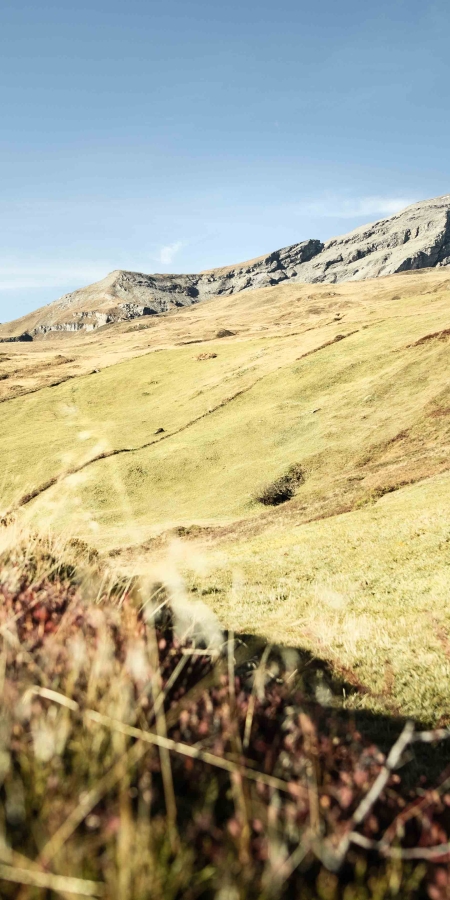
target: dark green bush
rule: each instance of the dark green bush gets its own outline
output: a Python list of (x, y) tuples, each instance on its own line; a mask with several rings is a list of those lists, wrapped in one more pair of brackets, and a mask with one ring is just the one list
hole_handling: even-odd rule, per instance
[(261, 492), (257, 495), (256, 500), (265, 505), (276, 506), (288, 501), (295, 495), (297, 489), (305, 480), (305, 476), (302, 467), (298, 464), (294, 464), (288, 469), (286, 473), (273, 482), (266, 485)]

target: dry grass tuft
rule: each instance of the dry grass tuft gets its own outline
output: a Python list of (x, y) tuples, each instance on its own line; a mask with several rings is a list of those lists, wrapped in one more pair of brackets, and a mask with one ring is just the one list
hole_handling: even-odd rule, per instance
[(264, 898), (359, 896), (362, 875), (370, 865), (370, 881), (378, 898), (391, 897), (394, 882), (403, 898), (415, 898), (420, 884), (431, 891), (443, 881), (444, 847), (450, 828), (447, 774), (436, 789), (423, 780), (419, 791), (403, 782), (394, 769), (415, 731), (410, 724), (387, 759), (351, 718), (340, 715), (333, 702), (323, 706), (307, 690), (294, 658), (275, 656), (267, 647), (254, 666), (248, 641), (229, 636), (220, 648), (210, 648), (206, 635), (177, 637), (171, 585), (136, 583), (124, 592), (109, 593), (110, 574), (93, 569), (92, 584), (86, 574), (95, 563), (84, 547), (81, 572), (71, 559), (74, 548), (65, 548), (58, 559), (49, 541), (20, 544), (11, 539), (0, 560), (0, 615), (2, 696), (0, 740), (0, 892), (3, 899), (38, 900), (74, 896), (106, 897), (110, 900), (157, 900), (236, 897), (248, 900)]

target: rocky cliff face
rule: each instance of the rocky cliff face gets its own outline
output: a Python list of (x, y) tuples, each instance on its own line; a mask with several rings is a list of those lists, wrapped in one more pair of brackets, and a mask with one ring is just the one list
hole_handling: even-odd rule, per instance
[(361, 227), (346, 235), (326, 242), (320, 254), (299, 268), (295, 280), (305, 282), (323, 282), (334, 283), (342, 281), (367, 279), (414, 269), (450, 265), (450, 194), (440, 198), (415, 204), (395, 215), (370, 225)]
[[(174, 306), (181, 307), (216, 296), (233, 293), (246, 289), (273, 285), (292, 277), (303, 263), (307, 262), (322, 250), (323, 244), (317, 240), (309, 240), (272, 253), (259, 259), (235, 266), (213, 270), (195, 275), (169, 275), (159, 274), (149, 275), (127, 271), (117, 271), (107, 278), (115, 276), (110, 288), (110, 300), (114, 302), (102, 323), (146, 315), (152, 315), (167, 311)], [(83, 289), (65, 296), (58, 302), (73, 309), (79, 300), (84, 300)]]
[(90, 331), (107, 324), (165, 312), (175, 307), (182, 307), (224, 294), (231, 294), (248, 289), (270, 286), (286, 281), (313, 283), (368, 279), (412, 269), (450, 265), (450, 194), (440, 198), (415, 204), (397, 214), (322, 244), (319, 240), (307, 240), (245, 263), (195, 274), (180, 275), (144, 274), (126, 271), (114, 271), (100, 282), (66, 295), (33, 314), (1, 328), (0, 333), (6, 336), (19, 334), (26, 331), (37, 337), (51, 331)]
[(321, 251), (323, 244), (317, 240), (307, 240), (246, 263), (196, 274), (181, 275), (147, 274), (117, 270), (100, 282), (66, 295), (39, 311), (40, 315), (30, 330), (36, 336), (55, 331), (90, 331), (104, 325), (150, 315), (157, 315), (173, 308), (186, 306), (215, 296), (234, 293), (246, 289), (273, 285), (293, 277), (299, 268)]
[(28, 332), (24, 332), (16, 336), (4, 337), (0, 337), (0, 343), (9, 343), (24, 342), (28, 342), (33, 340), (32, 336)]

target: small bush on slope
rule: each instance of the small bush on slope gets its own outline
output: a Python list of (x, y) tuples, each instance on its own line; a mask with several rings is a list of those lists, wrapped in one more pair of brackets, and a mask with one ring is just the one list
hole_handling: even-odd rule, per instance
[(294, 496), (299, 485), (303, 484), (305, 480), (304, 472), (300, 465), (294, 464), (289, 468), (285, 474), (263, 488), (263, 490), (256, 496), (256, 500), (264, 505), (277, 506), (289, 500)]
[(0, 893), (3, 898), (44, 898), (79, 895), (134, 900), (182, 898), (320, 898), (447, 897), (449, 853), (426, 861), (387, 859), (344, 839), (351, 828), (369, 845), (385, 836), (387, 851), (419, 846), (425, 856), (428, 847), (447, 842), (450, 799), (444, 779), (439, 789), (405, 790), (398, 774), (386, 772), (387, 782), (358, 825), (356, 811), (385, 766), (383, 754), (334, 711), (307, 700), (294, 679), (269, 678), (261, 667), (251, 686), (233, 663), (234, 642), (227, 642), (219, 656), (176, 638), (170, 613), (157, 626), (125, 591), (114, 603), (95, 589), (100, 602), (93, 603), (71, 563), (55, 560), (47, 548), (43, 565), (38, 552), (9, 554), (0, 566), (0, 617), (3, 689), (0, 736)]

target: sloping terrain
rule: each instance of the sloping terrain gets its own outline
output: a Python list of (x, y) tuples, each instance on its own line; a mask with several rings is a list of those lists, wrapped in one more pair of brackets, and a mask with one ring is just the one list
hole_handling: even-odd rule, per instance
[[(398, 276), (360, 285), (345, 284), (330, 293), (319, 287), (287, 285), (223, 299), (178, 313), (138, 332), (105, 331), (101, 342), (93, 337), (70, 345), (72, 364), (82, 366), (89, 350), (89, 373), (0, 404), (4, 504), (11, 504), (55, 478), (58, 484), (43, 491), (38, 503), (53, 503), (63, 496), (63, 518), (71, 497), (98, 521), (105, 547), (121, 545), (126, 539), (119, 499), (124, 492), (134, 526), (143, 539), (172, 525), (211, 524), (274, 515), (253, 499), (264, 483), (281, 476), (292, 463), (302, 464), (308, 476), (289, 508), (304, 519), (346, 506), (369, 493), (416, 480), (446, 468), (448, 449), (448, 305), (450, 273), (440, 271)], [(63, 475), (82, 466), (83, 472), (73, 490)], [(120, 342), (123, 361), (110, 365), (114, 350), (109, 342)], [(47, 352), (56, 372), (64, 367), (55, 364), (57, 353), (47, 345)], [(223, 329), (235, 333), (223, 338), (213, 337)], [(21, 370), (4, 381), (13, 385)], [(109, 365), (102, 368), (103, 352)]]
[[(223, 624), (245, 634), (257, 631), (273, 642), (311, 650), (314, 656), (328, 659), (337, 674), (349, 681), (360, 692), (345, 698), (346, 707), (381, 712), (387, 709), (394, 715), (418, 717), (425, 721), (449, 725), (448, 700), (450, 689), (450, 615), (448, 599), (450, 572), (450, 475), (448, 471), (355, 506), (354, 511), (306, 523), (288, 518), (254, 536), (245, 534), (239, 539), (233, 534), (208, 548), (208, 572), (186, 572), (192, 596), (202, 596), (218, 610)], [(129, 553), (129, 572), (140, 562), (136, 554)]]
[[(181, 536), (186, 546), (181, 567), (200, 554), (210, 565), (209, 575), (187, 575), (192, 591), (202, 593), (229, 627), (255, 630), (312, 650), (346, 668), (368, 689), (365, 701), (371, 708), (388, 706), (436, 721), (445, 715), (444, 694), (448, 693), (450, 616), (447, 603), (450, 489), (450, 391), (448, 380), (450, 345), (450, 270), (441, 268), (334, 286), (286, 284), (224, 297), (141, 322), (107, 326), (96, 333), (69, 335), (40, 343), (6, 345), (0, 360), (0, 418), (3, 512), (40, 528), (84, 539), (131, 573), (170, 552), (172, 538)], [(288, 479), (293, 466), (302, 473), (286, 502), (274, 506), (261, 502), (274, 483)], [(420, 642), (413, 634), (419, 622)]]
[(75, 291), (32, 313), (0, 327), (0, 340), (42, 338), (49, 333), (88, 331), (113, 323), (151, 316), (220, 296), (279, 284), (283, 282), (308, 283), (358, 281), (409, 270), (450, 265), (450, 194), (442, 197), (417, 203), (397, 214), (322, 244), (318, 239), (307, 240), (243, 263), (189, 275), (152, 275), (118, 270), (111, 273), (100, 282)]

